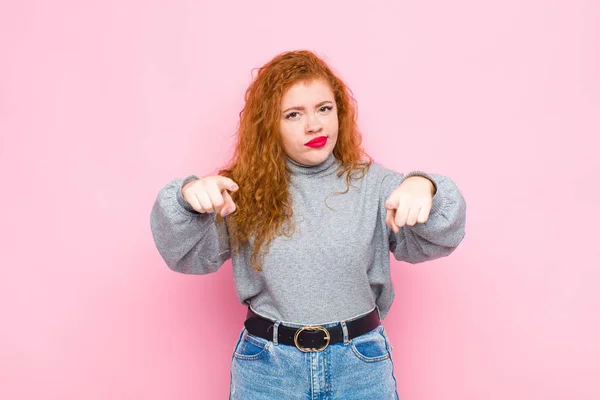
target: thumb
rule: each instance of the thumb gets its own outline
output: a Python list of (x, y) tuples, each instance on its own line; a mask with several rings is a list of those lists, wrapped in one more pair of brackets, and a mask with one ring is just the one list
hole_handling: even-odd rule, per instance
[(238, 190), (239, 186), (231, 179), (226, 177), (220, 176), (219, 176), (217, 181), (217, 185), (220, 191), (224, 189), (234, 192)]
[(393, 210), (398, 208), (399, 204), (399, 200), (396, 195), (395, 197), (392, 193), (385, 202), (385, 208), (388, 210)]
[(395, 210), (387, 210), (386, 213), (386, 225), (389, 226), (396, 234), (399, 230), (399, 229), (395, 222), (395, 214), (396, 214)]

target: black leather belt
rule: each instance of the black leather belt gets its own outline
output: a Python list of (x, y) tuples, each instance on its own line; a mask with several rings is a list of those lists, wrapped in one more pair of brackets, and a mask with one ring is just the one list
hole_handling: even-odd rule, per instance
[[(312, 352), (324, 350), (328, 345), (343, 342), (343, 331), (340, 323), (332, 327), (325, 328), (320, 326), (305, 326), (298, 328), (289, 327), (282, 324), (278, 325), (278, 343), (295, 346), (300, 350), (304, 352)], [(247, 318), (244, 324), (248, 332), (253, 335), (261, 337), (267, 340), (273, 340), (273, 335), (274, 321), (261, 316), (255, 313), (248, 306)], [(369, 313), (357, 319), (345, 321), (347, 327), (349, 340), (371, 331), (381, 325), (377, 308)]]

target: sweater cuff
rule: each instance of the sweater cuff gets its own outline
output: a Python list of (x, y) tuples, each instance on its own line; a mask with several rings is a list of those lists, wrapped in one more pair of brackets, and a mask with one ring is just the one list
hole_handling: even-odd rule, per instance
[(420, 176), (425, 178), (429, 180), (433, 183), (435, 189), (435, 193), (432, 199), (432, 206), (430, 214), (438, 214), (443, 208), (445, 204), (445, 199), (443, 195), (440, 191), (440, 183), (438, 179), (435, 174), (430, 174), (426, 172), (419, 170), (414, 170), (403, 175), (400, 184), (406, 179), (412, 176)]
[(179, 187), (178, 186), (176, 197), (179, 204), (184, 210), (192, 214), (197, 215), (202, 214), (198, 212), (185, 200), (181, 191), (184, 186), (188, 183), (195, 180), (200, 179), (200, 178), (193, 174), (188, 176), (184, 179)]

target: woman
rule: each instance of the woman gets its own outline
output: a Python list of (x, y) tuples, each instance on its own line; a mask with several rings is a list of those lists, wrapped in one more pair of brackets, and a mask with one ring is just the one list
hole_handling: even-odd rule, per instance
[(390, 344), (382, 323), (395, 297), (389, 269), (390, 251), (396, 259), (414, 264), (447, 256), (458, 246), (465, 234), (466, 202), (455, 184), (446, 176), (418, 171), (402, 174), (386, 168), (366, 157), (361, 145), (361, 136), (356, 123), (356, 107), (350, 91), (322, 60), (310, 51), (283, 52), (261, 68), (247, 91), (240, 121), (236, 151), (229, 165), (216, 175), (172, 180), (159, 192), (151, 214), (152, 233), (159, 252), (171, 270), (188, 274), (213, 274), (231, 257), (238, 299), (248, 307), (248, 314), (232, 356), (230, 399), (398, 399)]

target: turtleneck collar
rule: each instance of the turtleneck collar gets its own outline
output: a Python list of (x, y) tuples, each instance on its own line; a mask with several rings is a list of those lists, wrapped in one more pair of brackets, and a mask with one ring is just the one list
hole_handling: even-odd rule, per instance
[(309, 166), (301, 164), (291, 159), (290, 157), (286, 156), (286, 161), (287, 167), (290, 172), (292, 176), (297, 175), (309, 175), (313, 177), (320, 176), (324, 176), (336, 172), (339, 164), (332, 151), (328, 157), (328, 158), (321, 163), (313, 166)]

